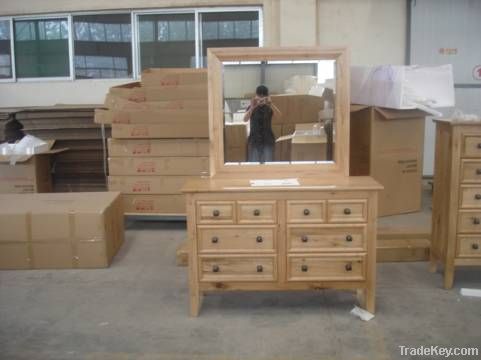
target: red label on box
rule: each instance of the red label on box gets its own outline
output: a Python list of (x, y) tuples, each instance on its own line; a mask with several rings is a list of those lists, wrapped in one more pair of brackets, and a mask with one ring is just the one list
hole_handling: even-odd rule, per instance
[(138, 144), (140, 145), (135, 145), (132, 150), (132, 154), (134, 155), (145, 154), (150, 154), (151, 152), (151, 148), (150, 144)]
[(148, 128), (149, 127), (143, 126), (135, 126), (131, 131), (131, 137), (148, 136), (149, 133)]
[(134, 202), (134, 206), (137, 211), (154, 211), (154, 201), (152, 200), (137, 200), (135, 201)]
[(144, 163), (140, 163), (137, 168), (137, 173), (155, 173), (155, 163), (153, 162), (142, 162)]
[(132, 187), (132, 192), (137, 193), (139, 193), (150, 192), (151, 188), (150, 186), (150, 182), (144, 181), (140, 181), (135, 183), (134, 183)]

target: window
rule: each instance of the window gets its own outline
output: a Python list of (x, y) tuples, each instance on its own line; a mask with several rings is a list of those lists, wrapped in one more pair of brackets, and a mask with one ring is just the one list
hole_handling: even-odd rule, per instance
[(17, 78), (65, 77), (70, 76), (69, 44), (68, 35), (68, 22), (67, 18), (61, 18), (57, 19), (17, 20), (14, 23), (15, 53), (15, 65)]
[(196, 67), (195, 50), (195, 16), (193, 12), (187, 14), (169, 14), (139, 15), (140, 66), (141, 70), (153, 67)]
[(0, 79), (13, 78), (12, 69), (12, 54), (11, 47), (10, 24), (10, 20), (0, 20)]
[(206, 67), (206, 60), (207, 48), (224, 47), (254, 47), (259, 46), (259, 13), (256, 11), (244, 11), (242, 12), (217, 12), (201, 13), (201, 19), (202, 57), (203, 61), (202, 64)]
[(131, 21), (131, 14), (108, 14), (106, 15), (91, 15), (73, 16), (74, 54), (74, 60), (75, 78), (80, 79), (103, 78), (124, 78), (131, 77), (133, 73), (132, 66)]

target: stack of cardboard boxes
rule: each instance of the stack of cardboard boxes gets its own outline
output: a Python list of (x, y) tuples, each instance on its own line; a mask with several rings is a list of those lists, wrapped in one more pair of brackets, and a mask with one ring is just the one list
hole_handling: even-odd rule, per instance
[(207, 71), (203, 69), (150, 69), (143, 72), (141, 82), (111, 88), (105, 102), (106, 109), (97, 109), (95, 122), (112, 123), (112, 137), (108, 141), (109, 191), (122, 191), (125, 211), (128, 214), (185, 215), (185, 201), (180, 189), (189, 178), (209, 175), (209, 142), (207, 100)]

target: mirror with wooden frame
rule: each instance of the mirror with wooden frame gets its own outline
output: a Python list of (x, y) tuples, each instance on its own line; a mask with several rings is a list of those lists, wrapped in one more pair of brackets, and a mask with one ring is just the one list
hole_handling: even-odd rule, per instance
[(228, 48), (208, 49), (209, 82), (209, 119), (211, 146), (210, 155), (211, 174), (218, 176), (236, 176), (267, 177), (348, 175), (349, 118), (348, 69), (346, 49), (301, 48)]

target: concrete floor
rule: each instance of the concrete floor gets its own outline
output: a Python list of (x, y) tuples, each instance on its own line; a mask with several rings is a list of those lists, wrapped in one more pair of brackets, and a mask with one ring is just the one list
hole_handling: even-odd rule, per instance
[(175, 250), (185, 237), (185, 223), (174, 223), (137, 222), (128, 225), (126, 241), (110, 269), (92, 270), (21, 271), (0, 271), (0, 359), (109, 359), (216, 360), (247, 359), (251, 360), (350, 359), (402, 359), (398, 346), (442, 345), (451, 346), (481, 346), (481, 299), (459, 296), (459, 287), (481, 287), (481, 271), (478, 267), (458, 271), (455, 290), (441, 290), (442, 276), (427, 272), (427, 263), (408, 263), (382, 264), (378, 266), (377, 315), (367, 324), (348, 313), (356, 300), (351, 292), (327, 291), (287, 293), (237, 293), (208, 295), (205, 299), (199, 318), (189, 318), (188, 310), (187, 270), (175, 265)]

